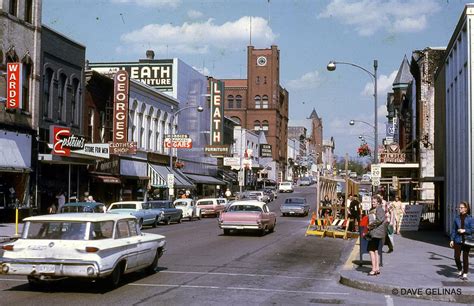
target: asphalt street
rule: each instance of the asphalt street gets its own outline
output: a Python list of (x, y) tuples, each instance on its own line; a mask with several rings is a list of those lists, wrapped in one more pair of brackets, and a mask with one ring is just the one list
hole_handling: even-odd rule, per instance
[(122, 286), (112, 291), (108, 291), (91, 282), (71, 280), (58, 281), (36, 290), (30, 288), (25, 277), (16, 277), (0, 275), (0, 305), (194, 305), (324, 305), (333, 304), (356, 305), (435, 305), (432, 301), (414, 300), (367, 292), (346, 287), (339, 284), (339, 270), (347, 259), (354, 245), (355, 241), (327, 238), (305, 237), (304, 233), (311, 217), (280, 217), (279, 207), (285, 197), (304, 196), (315, 209), (315, 186), (297, 188), (293, 194), (279, 194), (279, 198), (269, 204), (271, 210), (277, 212), (277, 224), (275, 232), (261, 236), (251, 233), (224, 235), (218, 227), (216, 218), (206, 218), (194, 221), (185, 221), (181, 224), (161, 225), (155, 229), (151, 228), (144, 231), (162, 234), (167, 237), (167, 250), (160, 261), (160, 269), (156, 274), (149, 276), (140, 272), (125, 276)]

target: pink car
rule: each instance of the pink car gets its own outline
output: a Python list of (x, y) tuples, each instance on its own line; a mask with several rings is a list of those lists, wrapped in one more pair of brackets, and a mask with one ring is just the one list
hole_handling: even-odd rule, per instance
[(242, 201), (236, 201), (231, 204), (226, 211), (221, 214), (218, 221), (219, 227), (223, 229), (224, 235), (229, 234), (231, 230), (253, 230), (258, 231), (262, 236), (267, 232), (265, 231), (273, 232), (276, 225), (276, 215), (272, 211), (271, 213), (266, 203), (254, 200), (244, 200)]
[(211, 215), (216, 217), (220, 215), (225, 208), (225, 203), (219, 199), (215, 198), (207, 198), (205, 199), (201, 199), (196, 202), (196, 206), (200, 209), (200, 217), (203, 217)]

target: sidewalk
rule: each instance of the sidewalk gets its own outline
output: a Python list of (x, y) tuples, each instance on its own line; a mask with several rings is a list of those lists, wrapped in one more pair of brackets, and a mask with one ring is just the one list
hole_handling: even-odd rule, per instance
[(397, 296), (451, 302), (474, 304), (474, 275), (473, 262), (474, 258), (470, 256), (470, 273), (468, 281), (462, 281), (455, 275), (457, 271), (453, 257), (453, 251), (449, 246), (449, 239), (441, 232), (427, 231), (407, 232), (400, 235), (395, 235), (394, 252), (387, 254), (388, 246), (384, 246), (383, 261), (384, 266), (380, 268), (381, 274), (377, 276), (368, 276), (367, 274), (371, 269), (369, 254), (363, 254), (363, 265), (359, 267), (359, 241), (357, 241), (349, 258), (340, 273), (340, 283), (355, 288)]

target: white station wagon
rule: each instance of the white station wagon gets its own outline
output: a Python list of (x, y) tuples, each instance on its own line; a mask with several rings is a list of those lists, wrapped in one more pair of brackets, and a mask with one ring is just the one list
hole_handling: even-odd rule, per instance
[(120, 285), (121, 275), (145, 268), (149, 273), (153, 273), (157, 267), (158, 260), (163, 254), (166, 241), (164, 236), (146, 233), (141, 233), (135, 217), (112, 214), (91, 214), (75, 213), (71, 214), (45, 215), (26, 218), (21, 238), (11, 243), (3, 245), (4, 255), (0, 259), (0, 274), (21, 275), (27, 276), (30, 284), (35, 285), (47, 280), (68, 277), (99, 279), (106, 281), (105, 285), (114, 288)]

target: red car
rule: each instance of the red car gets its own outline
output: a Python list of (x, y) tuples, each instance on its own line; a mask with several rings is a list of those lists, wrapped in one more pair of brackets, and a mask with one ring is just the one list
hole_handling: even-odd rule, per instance
[(263, 235), (268, 231), (273, 232), (276, 225), (276, 214), (270, 211), (266, 203), (254, 200), (243, 201), (235, 201), (228, 207), (226, 211), (221, 214), (218, 221), (219, 227), (224, 230), (224, 235), (229, 234), (231, 230), (237, 231), (252, 230), (256, 231)]

